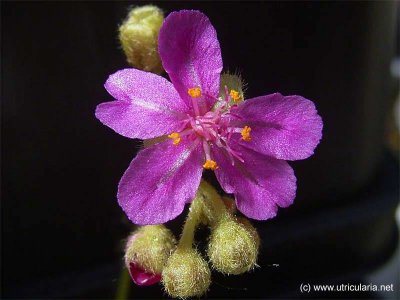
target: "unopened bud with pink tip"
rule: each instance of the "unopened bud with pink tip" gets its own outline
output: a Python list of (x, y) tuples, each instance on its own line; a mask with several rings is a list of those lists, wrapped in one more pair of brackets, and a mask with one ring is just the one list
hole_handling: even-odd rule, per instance
[(134, 282), (138, 285), (150, 285), (159, 282), (161, 279), (161, 273), (168, 258), (174, 249), (176, 244), (176, 240), (172, 233), (163, 225), (149, 225), (141, 227), (130, 236), (126, 245), (125, 256), (125, 263)]

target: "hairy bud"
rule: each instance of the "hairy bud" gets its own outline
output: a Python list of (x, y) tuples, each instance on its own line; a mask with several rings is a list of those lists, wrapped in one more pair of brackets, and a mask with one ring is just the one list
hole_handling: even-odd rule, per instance
[(244, 226), (251, 235), (252, 235), (257, 248), (258, 249), (260, 245), (260, 238), (256, 229), (247, 218), (243, 217), (238, 217), (237, 220), (240, 224)]
[(211, 274), (207, 263), (195, 249), (187, 247), (183, 248), (179, 248), (170, 256), (162, 273), (162, 282), (166, 291), (170, 296), (175, 297), (183, 298), (199, 296), (203, 295), (208, 290), (211, 280)]
[(127, 18), (119, 29), (119, 38), (124, 52), (127, 58), (129, 64), (138, 69), (160, 74), (163, 70), (160, 58), (158, 52), (158, 35), (164, 18), (163, 13), (158, 7), (150, 5), (139, 7), (137, 7), (131, 10)]
[(250, 270), (255, 266), (258, 254), (259, 240), (258, 235), (254, 227), (245, 219), (241, 219), (237, 221), (230, 219), (222, 219), (212, 230), (208, 247), (208, 255), (213, 266), (217, 270), (225, 274), (240, 274)]
[(126, 247), (125, 258), (125, 263), (129, 269), (131, 263), (133, 263), (144, 271), (150, 273), (157, 274), (161, 274), (163, 268), (176, 245), (176, 240), (170, 230), (163, 225), (149, 225), (138, 228), (138, 230), (134, 232), (128, 240)]

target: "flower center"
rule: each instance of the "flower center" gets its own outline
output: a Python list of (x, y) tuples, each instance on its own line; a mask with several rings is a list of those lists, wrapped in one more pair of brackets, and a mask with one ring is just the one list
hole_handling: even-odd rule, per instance
[(236, 159), (243, 162), (241, 154), (230, 147), (229, 143), (234, 133), (240, 133), (243, 140), (247, 142), (251, 141), (250, 135), (251, 129), (248, 125), (241, 128), (233, 126), (230, 123), (232, 117), (230, 111), (232, 106), (241, 101), (241, 96), (237, 91), (232, 90), (228, 93), (227, 87), (225, 87), (225, 98), (213, 99), (217, 102), (213, 109), (201, 115), (201, 106), (198, 105), (198, 101), (205, 97), (209, 97), (208, 95), (204, 95), (199, 87), (188, 88), (188, 93), (191, 97), (194, 112), (194, 116), (188, 116), (184, 123), (184, 129), (179, 132), (174, 132), (167, 136), (172, 139), (174, 145), (179, 145), (183, 136), (187, 136), (194, 141), (201, 142), (202, 144), (205, 157), (205, 162), (202, 166), (206, 169), (215, 170), (219, 168), (217, 162), (212, 159), (211, 151), (211, 147), (217, 147), (226, 152), (230, 158), (233, 165)]

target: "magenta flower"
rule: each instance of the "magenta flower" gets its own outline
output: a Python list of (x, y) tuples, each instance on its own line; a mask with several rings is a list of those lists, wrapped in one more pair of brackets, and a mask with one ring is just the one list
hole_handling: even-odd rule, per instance
[(263, 220), (275, 217), (278, 207), (290, 206), (295, 198), (296, 180), (293, 170), (285, 160), (299, 160), (311, 156), (322, 135), (322, 121), (311, 101), (299, 96), (286, 96), (276, 93), (242, 101), (239, 93), (226, 87), (224, 95), (219, 95), (222, 61), (220, 48), (216, 33), (208, 18), (200, 12), (183, 10), (171, 13), (165, 20), (159, 35), (159, 51), (162, 62), (171, 82), (160, 76), (134, 69), (121, 70), (110, 76), (104, 85), (107, 91), (117, 100), (100, 104), (96, 110), (96, 117), (119, 134), (131, 138), (147, 139), (161, 137), (160, 142), (139, 152), (122, 177), (118, 189), (118, 202), (131, 221), (137, 224), (152, 224), (163, 223), (180, 215), (186, 203), (192, 202), (201, 179), (203, 168), (214, 170), (217, 178), (225, 192), (234, 194), (238, 210), (250, 218)]

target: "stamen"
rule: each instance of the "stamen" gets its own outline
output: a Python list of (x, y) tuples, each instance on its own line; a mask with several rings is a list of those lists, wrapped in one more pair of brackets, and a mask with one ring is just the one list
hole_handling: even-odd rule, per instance
[(181, 137), (179, 133), (175, 132), (170, 134), (169, 133), (168, 138), (169, 138), (173, 139), (173, 143), (174, 145), (178, 145), (181, 141)]
[(214, 171), (219, 168), (219, 167), (215, 161), (211, 159), (211, 153), (209, 144), (204, 140), (203, 141), (203, 148), (205, 155), (206, 160), (203, 166), (206, 169), (210, 169)]
[(188, 94), (193, 98), (197, 98), (201, 96), (201, 89), (199, 87), (195, 87), (193, 88), (189, 88), (188, 90)]
[(231, 89), (230, 92), (230, 94), (229, 94), (235, 103), (237, 103), (242, 100), (241, 97), (240, 93), (238, 91)]
[(219, 167), (215, 161), (208, 159), (207, 159), (203, 165), (203, 166), (205, 169), (209, 169), (214, 171), (219, 168)]
[(251, 141), (251, 135), (250, 137), (251, 128), (248, 126), (246, 126), (242, 129), (241, 133), (242, 137), (243, 140), (247, 142)]
[(197, 102), (199, 101), (195, 101), (194, 98), (199, 98), (201, 95), (201, 89), (198, 87), (193, 87), (195, 88), (190, 88), (188, 89), (188, 93), (192, 98), (192, 103), (194, 111), (196, 116), (199, 116), (200, 114), (199, 104)]

